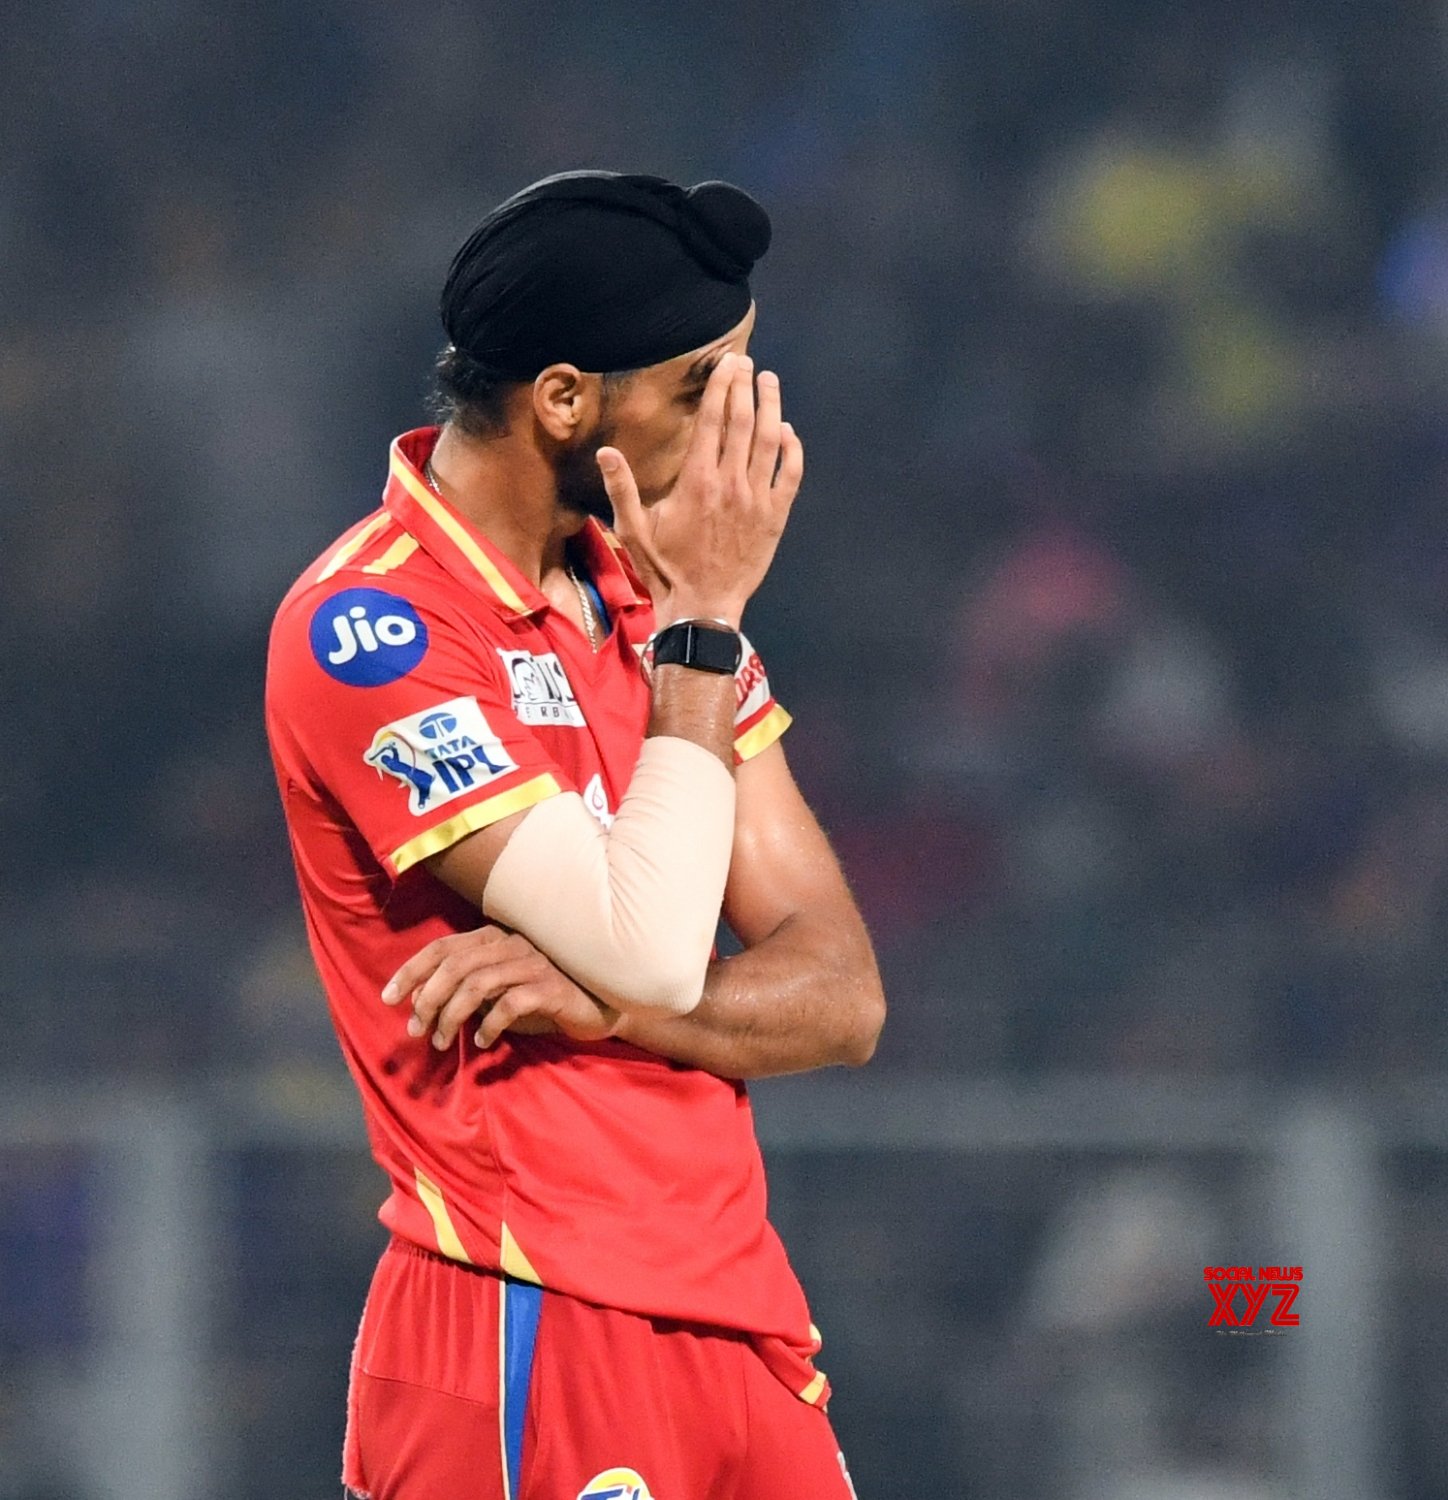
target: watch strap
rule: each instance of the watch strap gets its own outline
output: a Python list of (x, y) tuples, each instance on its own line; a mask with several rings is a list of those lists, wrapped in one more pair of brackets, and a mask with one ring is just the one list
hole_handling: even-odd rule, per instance
[(723, 675), (732, 675), (737, 671), (743, 655), (741, 634), (737, 631), (711, 621), (686, 620), (676, 622), (655, 633), (650, 643), (652, 666), (678, 665)]

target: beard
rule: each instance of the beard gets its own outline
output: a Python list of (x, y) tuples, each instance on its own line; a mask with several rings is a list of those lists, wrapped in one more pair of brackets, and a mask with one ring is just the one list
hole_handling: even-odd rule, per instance
[(588, 436), (562, 449), (555, 460), (554, 469), (556, 500), (560, 508), (597, 519), (611, 527), (614, 521), (614, 514), (595, 455), (598, 449), (612, 443), (612, 428), (600, 422)]

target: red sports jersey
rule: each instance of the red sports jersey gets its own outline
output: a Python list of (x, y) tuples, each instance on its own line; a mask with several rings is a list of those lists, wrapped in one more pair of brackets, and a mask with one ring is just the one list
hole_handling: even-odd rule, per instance
[[(643, 742), (651, 698), (637, 656), (653, 627), (652, 609), (617, 540), (593, 521), (579, 537), (612, 629), (596, 656), (579, 630), (421, 478), (437, 429), (409, 432), (394, 442), (382, 508), (352, 529), (288, 593), (272, 627), (266, 719), (311, 941), (345, 1057), (360, 1090), (373, 1154), (392, 1181), (380, 1218), (399, 1235), (444, 1255), (623, 1311), (743, 1329), (760, 1337), (761, 1353), (804, 1400), (821, 1401), (826, 1384), (808, 1362), (818, 1344), (799, 1285), (766, 1215), (764, 1175), (745, 1087), (613, 1040), (592, 1044), (511, 1033), (482, 1053), (467, 1028), (447, 1053), (406, 1035), (407, 1011), (380, 1002), (383, 983), (428, 940), (477, 926), (479, 911), (430, 875), (423, 861), (475, 830), (563, 791), (576, 791), (606, 827), (626, 790)], [(787, 726), (757, 655), (748, 649), (738, 677), (737, 758), (746, 759), (770, 745)]]

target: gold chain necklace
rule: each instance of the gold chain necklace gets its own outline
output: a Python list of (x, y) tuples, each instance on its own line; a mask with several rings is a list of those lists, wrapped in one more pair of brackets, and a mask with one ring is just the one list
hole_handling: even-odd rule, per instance
[[(599, 648), (599, 642), (594, 610), (585, 588), (571, 563), (565, 561), (565, 570), (577, 593), (585, 632), (592, 651), (596, 654)], [(426, 481), (435, 494), (442, 498), (442, 492), (430, 459), (424, 461), (423, 473)]]
[(570, 562), (565, 562), (565, 569), (577, 592), (580, 604), (584, 626), (591, 649), (596, 655), (599, 645), (594, 619), (595, 613), (584, 586)]

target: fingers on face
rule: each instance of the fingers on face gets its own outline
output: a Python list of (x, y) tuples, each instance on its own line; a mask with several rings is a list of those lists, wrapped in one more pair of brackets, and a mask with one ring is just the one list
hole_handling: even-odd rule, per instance
[(627, 460), (619, 449), (605, 445), (598, 450), (596, 456), (605, 489), (616, 510), (622, 508), (626, 509), (637, 503), (638, 497), (637, 485)]
[(722, 356), (711, 372), (701, 399), (685, 463), (716, 465), (723, 436), (725, 415), (736, 372), (737, 356), (731, 353)]
[(728, 395), (728, 411), (720, 457), (721, 467), (729, 474), (744, 477), (747, 472), (755, 424), (755, 398), (752, 360), (745, 355), (736, 358)]
[(779, 458), (781, 434), (781, 399), (779, 378), (773, 371), (762, 371), (757, 380), (757, 400), (748, 475), (751, 488), (758, 490), (768, 486), (772, 481)]

